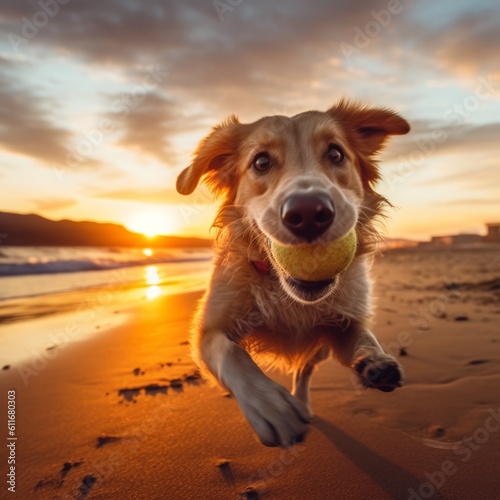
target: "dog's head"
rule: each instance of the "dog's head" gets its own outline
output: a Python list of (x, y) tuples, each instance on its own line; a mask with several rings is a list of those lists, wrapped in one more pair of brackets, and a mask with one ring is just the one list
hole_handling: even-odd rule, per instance
[[(224, 226), (224, 212), (236, 208), (239, 215), (240, 234), (249, 234), (248, 245), (257, 245), (265, 260), (273, 262), (268, 243), (274, 241), (285, 245), (326, 244), (344, 236), (353, 226), (357, 229), (360, 254), (368, 243), (368, 235), (374, 232), (370, 222), (379, 212), (383, 198), (373, 191), (373, 185), (379, 178), (379, 171), (374, 158), (390, 135), (406, 134), (409, 130), (408, 122), (392, 111), (342, 101), (325, 112), (309, 111), (291, 117), (279, 116), (265, 117), (251, 124), (242, 124), (233, 116), (215, 128), (199, 145), (192, 164), (181, 173), (177, 180), (177, 190), (183, 194), (191, 194), (202, 178), (213, 191), (224, 198), (219, 218)], [(303, 302), (318, 302), (334, 290), (336, 278), (319, 282), (305, 282), (290, 276), (278, 266), (274, 266), (284, 289), (291, 297)]]

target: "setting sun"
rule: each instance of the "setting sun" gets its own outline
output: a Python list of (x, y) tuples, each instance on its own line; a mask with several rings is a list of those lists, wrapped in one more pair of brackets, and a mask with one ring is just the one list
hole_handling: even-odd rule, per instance
[(148, 237), (154, 237), (158, 235), (165, 235), (175, 233), (179, 228), (179, 222), (170, 214), (159, 210), (157, 211), (146, 211), (133, 214), (126, 225), (128, 229), (134, 232), (142, 233)]

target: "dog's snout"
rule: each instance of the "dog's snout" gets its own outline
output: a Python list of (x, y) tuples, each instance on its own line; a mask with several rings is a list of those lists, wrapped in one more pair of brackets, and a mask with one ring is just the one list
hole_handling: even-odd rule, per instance
[(284, 225), (295, 235), (308, 241), (312, 241), (325, 232), (328, 227), (332, 224), (335, 214), (333, 202), (329, 196), (323, 193), (308, 193), (306, 194), (296, 194), (289, 197), (285, 200), (281, 208), (281, 217)]

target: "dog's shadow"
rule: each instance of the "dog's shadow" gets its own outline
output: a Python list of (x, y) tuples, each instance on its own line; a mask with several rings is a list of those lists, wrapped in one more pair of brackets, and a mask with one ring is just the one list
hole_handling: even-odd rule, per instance
[[(343, 454), (376, 483), (392, 498), (396, 499), (403, 498), (407, 498), (410, 494), (409, 489), (412, 488), (418, 494), (419, 488), (422, 483), (429, 481), (424, 477), (418, 477), (373, 451), (368, 448), (363, 444), (350, 436), (333, 424), (319, 417), (315, 417), (312, 425), (336, 446)], [(433, 499), (438, 500), (445, 500), (436, 489), (433, 495)]]

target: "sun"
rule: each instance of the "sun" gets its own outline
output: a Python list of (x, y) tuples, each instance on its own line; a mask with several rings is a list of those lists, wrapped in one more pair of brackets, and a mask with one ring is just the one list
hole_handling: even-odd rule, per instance
[(129, 230), (143, 234), (148, 237), (152, 238), (159, 235), (166, 235), (175, 233), (179, 228), (179, 221), (173, 214), (162, 210), (153, 211), (143, 211), (132, 214), (125, 226), (129, 229)]

